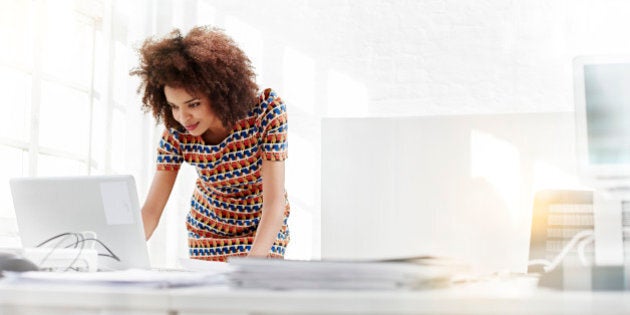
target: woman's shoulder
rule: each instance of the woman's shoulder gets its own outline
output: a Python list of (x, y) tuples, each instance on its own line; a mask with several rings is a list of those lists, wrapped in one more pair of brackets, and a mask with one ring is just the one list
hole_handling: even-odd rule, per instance
[(271, 88), (267, 88), (259, 92), (258, 99), (258, 103), (259, 105), (266, 104), (270, 104), (275, 102), (280, 99), (280, 98), (276, 92), (276, 91)]
[(248, 113), (246, 117), (238, 121), (238, 124), (252, 124), (261, 125), (263, 121), (273, 118), (270, 116), (278, 115), (278, 112), (284, 112), (285, 110), (284, 104), (282, 100), (278, 95), (275, 90), (268, 88), (259, 92), (255, 104)]
[(261, 91), (258, 96), (258, 100), (257, 104), (254, 109), (258, 114), (262, 114), (269, 111), (271, 109), (277, 107), (284, 106), (282, 99), (278, 95), (275, 90), (271, 89), (272, 88), (268, 88)]

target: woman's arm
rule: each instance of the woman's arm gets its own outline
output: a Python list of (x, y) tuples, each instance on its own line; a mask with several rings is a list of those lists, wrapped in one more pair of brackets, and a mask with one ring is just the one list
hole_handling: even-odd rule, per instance
[(261, 173), (263, 186), (263, 204), (262, 215), (252, 247), (248, 256), (261, 257), (267, 257), (271, 248), (277, 237), (277, 235), (283, 224), (285, 205), (284, 187), (285, 167), (284, 161), (273, 161), (263, 160)]
[(146, 241), (150, 238), (158, 224), (160, 218), (173, 187), (178, 173), (177, 171), (170, 171), (158, 170), (155, 174), (147, 197), (142, 209), (142, 216)]

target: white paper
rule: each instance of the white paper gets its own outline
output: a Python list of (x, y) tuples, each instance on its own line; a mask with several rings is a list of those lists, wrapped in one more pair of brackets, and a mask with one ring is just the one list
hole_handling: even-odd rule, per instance
[(116, 182), (106, 182), (100, 184), (101, 194), (106, 220), (109, 225), (115, 225), (134, 224), (134, 217), (132, 211), (132, 207), (127, 183), (123, 181)]
[(139, 286), (161, 288), (217, 284), (221, 284), (225, 283), (225, 278), (219, 275), (189, 272), (169, 272), (148, 270), (132, 269), (127, 270), (106, 272), (28, 272), (18, 273), (8, 272), (5, 279), (10, 282), (23, 283), (73, 284), (116, 286)]
[(452, 273), (450, 266), (429, 265), (401, 262), (332, 261), (303, 261), (271, 259), (262, 259), (235, 257), (230, 259), (229, 264), (235, 269), (226, 276), (234, 286), (245, 288), (260, 288), (288, 290), (293, 289), (330, 289), (369, 290), (380, 289), (384, 290), (401, 289), (415, 289), (440, 288), (449, 284)]
[(234, 270), (233, 266), (225, 262), (207, 261), (195, 259), (179, 258), (179, 263), (183, 269), (189, 271), (202, 272), (208, 274), (226, 274)]

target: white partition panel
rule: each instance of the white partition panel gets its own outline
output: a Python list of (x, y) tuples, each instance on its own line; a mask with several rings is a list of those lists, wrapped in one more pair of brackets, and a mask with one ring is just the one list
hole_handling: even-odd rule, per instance
[(525, 271), (529, 240), (533, 195), (536, 190), (546, 188), (577, 188), (573, 113), (544, 113), (371, 118), (323, 118), (322, 126), (322, 259), (370, 259), (425, 255), (448, 256), (470, 263), (475, 270), (484, 271), (504, 270)]

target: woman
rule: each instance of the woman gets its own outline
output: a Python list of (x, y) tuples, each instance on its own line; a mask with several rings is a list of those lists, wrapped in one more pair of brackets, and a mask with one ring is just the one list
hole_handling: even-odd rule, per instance
[(161, 39), (148, 38), (140, 49), (140, 66), (130, 73), (140, 77), (142, 82), (139, 90), (143, 95), (143, 109), (151, 111), (158, 122), (163, 122), (166, 128), (159, 143), (157, 161), (157, 169), (142, 212), (146, 238), (150, 238), (158, 223), (175, 181), (181, 163), (186, 162), (194, 166), (198, 174), (186, 223), (190, 256), (197, 259), (224, 261), (230, 256), (249, 256), (282, 258), (289, 240), (287, 221), (290, 210), (284, 185), (285, 163), (287, 156), (287, 117), (285, 105), (273, 90), (267, 89), (259, 93), (250, 61), (231, 39), (216, 28), (196, 27), (183, 37), (178, 29)]

